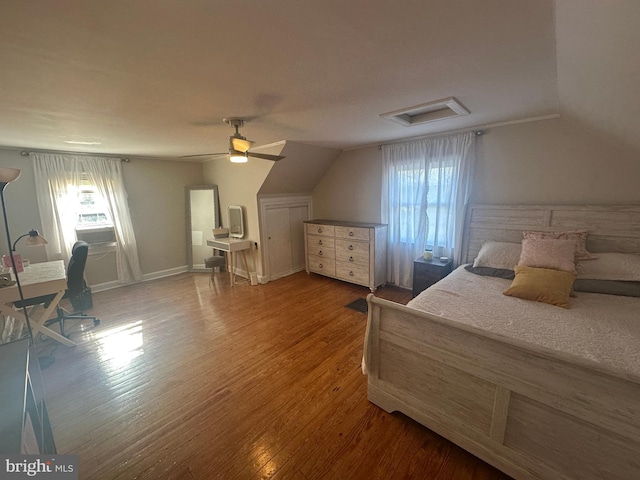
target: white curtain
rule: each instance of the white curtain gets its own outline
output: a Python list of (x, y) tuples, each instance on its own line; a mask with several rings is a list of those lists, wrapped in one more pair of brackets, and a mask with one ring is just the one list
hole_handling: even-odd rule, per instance
[(43, 234), (49, 243), (46, 247), (47, 255), (50, 260), (63, 259), (68, 264), (72, 247), (76, 240), (75, 230), (78, 217), (78, 196), (82, 183), (83, 174), (89, 183), (95, 186), (98, 192), (105, 200), (114, 228), (116, 239), (116, 261), (118, 281), (124, 284), (142, 280), (142, 274), (139, 263), (136, 241), (130, 216), (126, 192), (123, 180), (120, 160), (101, 157), (87, 156), (32, 153), (34, 167), (37, 197), (43, 229)]
[(468, 202), (475, 154), (475, 133), (470, 133), (426, 139), (383, 146), (382, 222), (388, 224), (387, 282), (411, 289), (412, 281), (413, 260), (421, 256), (425, 249), (432, 249), (435, 257), (445, 256), (453, 258), (456, 265), (460, 260), (465, 209)]

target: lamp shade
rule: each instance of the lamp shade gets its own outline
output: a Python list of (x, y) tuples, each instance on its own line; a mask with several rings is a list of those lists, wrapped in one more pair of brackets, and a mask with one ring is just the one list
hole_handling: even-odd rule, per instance
[(21, 172), (19, 169), (4, 167), (0, 167), (0, 183), (5, 183), (3, 184), (9, 183), (15, 180), (19, 177)]
[(24, 234), (17, 238), (12, 247), (12, 251), (16, 251), (16, 246), (19, 241), (20, 240), (25, 237), (28, 237), (26, 241), (25, 240), (25, 245), (30, 247), (47, 245), (48, 243), (46, 239), (40, 235), (37, 230), (32, 229), (26, 234)]
[(25, 244), (28, 246), (40, 246), (48, 244), (47, 240), (43, 237), (41, 236), (37, 230), (32, 230), (28, 232), (28, 237), (26, 240)]

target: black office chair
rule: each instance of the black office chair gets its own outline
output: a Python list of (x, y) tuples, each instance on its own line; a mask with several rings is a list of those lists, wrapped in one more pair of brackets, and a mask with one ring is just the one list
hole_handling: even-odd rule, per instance
[(60, 330), (62, 335), (66, 336), (64, 332), (64, 324), (65, 320), (72, 319), (86, 320), (91, 319), (95, 325), (99, 325), (100, 321), (97, 317), (85, 314), (84, 311), (92, 308), (92, 303), (91, 290), (85, 281), (84, 274), (88, 253), (89, 244), (84, 241), (77, 241), (72, 248), (72, 254), (67, 269), (67, 288), (63, 297), (69, 300), (73, 308), (72, 312), (67, 311), (59, 303), (56, 309), (57, 313), (56, 317), (44, 323), (48, 326), (54, 323), (60, 323)]
[[(45, 322), (45, 327), (56, 323), (60, 323), (60, 331), (63, 336), (67, 336), (64, 331), (64, 320), (75, 319), (85, 320), (89, 319), (93, 320), (94, 325), (98, 325), (100, 321), (97, 317), (86, 315), (84, 311), (92, 308), (91, 290), (87, 285), (84, 277), (84, 273), (88, 252), (88, 244), (83, 241), (77, 241), (72, 248), (72, 254), (67, 269), (67, 288), (62, 299), (68, 299), (73, 307), (73, 312), (66, 311), (59, 303), (56, 307), (56, 317), (50, 319)], [(47, 307), (55, 297), (55, 295), (47, 295), (45, 296), (30, 298), (23, 301), (14, 302), (14, 305), (19, 308), (32, 306), (42, 304)]]

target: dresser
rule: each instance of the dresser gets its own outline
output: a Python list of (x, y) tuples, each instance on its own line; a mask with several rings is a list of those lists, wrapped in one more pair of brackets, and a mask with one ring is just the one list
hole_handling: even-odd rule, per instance
[(306, 269), (307, 273), (311, 272), (369, 287), (373, 293), (378, 286), (386, 283), (387, 226), (382, 224), (337, 221), (319, 219), (305, 221), (305, 247)]

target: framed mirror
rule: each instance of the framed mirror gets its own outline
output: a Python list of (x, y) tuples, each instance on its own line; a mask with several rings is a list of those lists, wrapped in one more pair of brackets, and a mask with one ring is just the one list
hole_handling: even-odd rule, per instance
[(186, 207), (187, 263), (189, 271), (209, 271), (205, 267), (205, 259), (212, 255), (212, 248), (207, 245), (206, 241), (212, 237), (212, 229), (221, 227), (221, 218), (218, 191), (217, 185), (186, 186)]
[(244, 229), (243, 210), (241, 206), (228, 206), (229, 224), (229, 236), (235, 238), (240, 238), (240, 239), (244, 237)]

